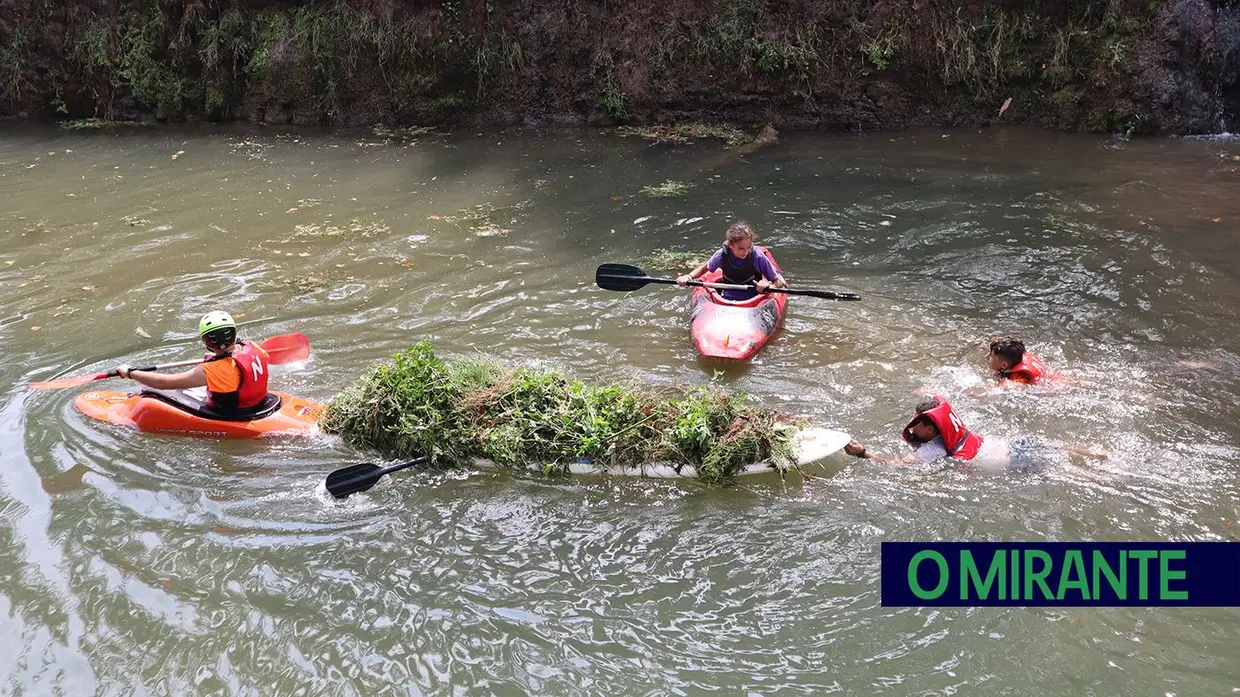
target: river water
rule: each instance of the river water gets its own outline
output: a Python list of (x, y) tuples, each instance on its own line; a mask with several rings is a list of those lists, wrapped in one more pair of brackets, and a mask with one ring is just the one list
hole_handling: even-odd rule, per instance
[[(86, 134), (6, 125), (0, 140), (0, 634), (0, 695), (254, 694), (575, 694), (1206, 695), (1240, 691), (1240, 611), (1196, 609), (899, 609), (880, 606), (878, 553), (881, 540), (1235, 540), (1240, 442), (1235, 396), (1240, 390), (1240, 141), (1226, 138), (1130, 141), (1016, 129), (886, 134), (795, 134), (742, 159), (709, 142), (679, 148), (600, 133), (329, 134), (202, 127)], [(404, 472), (342, 502), (325, 495), (321, 481), (331, 470), (375, 457), (331, 439), (225, 442), (145, 436), (85, 419), (71, 405), (78, 390), (32, 392), (26, 381), (196, 356), (196, 318), (215, 307), (234, 311), (250, 337), (301, 330), (313, 344), (311, 360), (275, 369), (273, 387), (325, 402), (382, 357), (424, 338), (446, 357), (474, 354), (562, 370), (590, 382), (721, 383), (864, 441), (875, 453), (899, 454), (898, 431), (924, 391), (948, 395), (970, 427), (993, 438), (1035, 435), (1109, 450), (1108, 461), (1054, 459), (1038, 474), (999, 477), (897, 469), (835, 455), (811, 479), (762, 477), (719, 488), (692, 482)], [(792, 298), (783, 331), (750, 365), (730, 368), (698, 360), (687, 332), (687, 291), (660, 285), (623, 295), (594, 287), (594, 266), (609, 261), (645, 264), (655, 250), (712, 252), (735, 217), (752, 220), (795, 286), (860, 292), (861, 303)], [(970, 396), (985, 380), (982, 346), (995, 334), (1013, 334), (1074, 381), (1067, 391)], [(682, 197), (656, 198), (639, 192), (670, 179), (693, 184)]]

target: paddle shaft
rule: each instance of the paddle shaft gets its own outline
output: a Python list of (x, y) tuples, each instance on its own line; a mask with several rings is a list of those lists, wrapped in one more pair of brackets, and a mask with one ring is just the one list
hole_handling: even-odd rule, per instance
[(374, 477), (377, 479), (388, 474), (408, 468), (425, 462), (429, 459), (425, 456), (384, 468), (375, 473)]
[[(174, 368), (194, 365), (205, 362), (202, 358), (165, 364), (155, 365), (147, 367), (135, 367), (131, 368), (130, 372), (137, 371), (148, 372), (152, 372)], [(116, 371), (110, 371), (111, 376), (117, 376)]]
[[(205, 363), (203, 358), (142, 367), (131, 367), (130, 373), (135, 371), (148, 372), (154, 372), (174, 368), (183, 367)], [(99, 373), (91, 377), (92, 381), (112, 378), (120, 376), (118, 371), (114, 369), (110, 371)]]
[[(767, 287), (766, 292), (816, 297), (830, 299), (859, 299), (859, 296), (850, 293), (844, 294), (827, 291), (819, 291), (787, 288)], [(694, 280), (689, 280), (686, 285), (703, 287), (720, 290), (755, 290), (755, 286), (749, 285), (717, 283)], [(675, 279), (659, 278), (646, 276), (638, 278), (633, 277), (608, 274), (600, 275), (606, 278), (622, 278), (628, 280), (641, 280), (648, 283), (656, 283), (672, 285), (679, 285)]]
[[(259, 344), (268, 354), (269, 364), (279, 364), (303, 360), (309, 356), (310, 350), (308, 339), (301, 333), (273, 336)], [(33, 382), (28, 385), (35, 389), (58, 389), (79, 386), (93, 381), (119, 377), (119, 373), (114, 370), (87, 376), (80, 376), (40, 382)], [(172, 368), (189, 366), (207, 362), (205, 358), (144, 367), (136, 367), (131, 370), (151, 372)]]

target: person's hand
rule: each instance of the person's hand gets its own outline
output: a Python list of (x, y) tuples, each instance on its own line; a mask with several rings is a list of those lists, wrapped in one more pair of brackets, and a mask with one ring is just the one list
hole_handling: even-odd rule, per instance
[(762, 279), (756, 282), (756, 287), (759, 293), (766, 293), (771, 286), (771, 282), (764, 279)]
[(126, 379), (130, 379), (130, 372), (133, 368), (127, 364), (123, 364), (118, 366), (115, 370), (119, 376)]
[(851, 440), (844, 448), (845, 453), (851, 456), (858, 457), (864, 457), (866, 453), (866, 448), (859, 442), (855, 440)]
[(693, 279), (691, 277), (688, 273), (677, 277), (676, 279), (676, 283), (681, 286), (687, 286), (689, 281)]

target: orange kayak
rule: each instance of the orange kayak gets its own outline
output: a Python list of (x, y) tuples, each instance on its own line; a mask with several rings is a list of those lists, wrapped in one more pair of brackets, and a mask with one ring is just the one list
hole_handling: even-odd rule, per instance
[(256, 438), (279, 435), (310, 435), (326, 407), (320, 404), (282, 393), (270, 393), (263, 404), (244, 415), (222, 415), (207, 408), (201, 399), (176, 391), (145, 390), (137, 393), (109, 391), (90, 391), (77, 396), (74, 407), (91, 418), (118, 425), (132, 427), (145, 432), (180, 436), (233, 439)]
[[(781, 293), (758, 294), (744, 301), (730, 301), (723, 298), (718, 291), (698, 286), (690, 298), (690, 328), (692, 340), (700, 355), (707, 357), (736, 360), (748, 360), (758, 353), (774, 335), (785, 313), (788, 295)], [(701, 277), (702, 282), (722, 282), (722, 271), (716, 270)], [(764, 247), (755, 245), (754, 249), (764, 252), (777, 271), (782, 273), (771, 252)]]

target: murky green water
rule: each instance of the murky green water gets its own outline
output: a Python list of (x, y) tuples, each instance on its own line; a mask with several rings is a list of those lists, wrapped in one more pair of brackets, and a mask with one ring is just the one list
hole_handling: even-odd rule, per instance
[[(1238, 610), (893, 609), (880, 607), (878, 551), (881, 540), (1233, 540), (1240, 458), (1235, 396), (1240, 390), (1239, 141), (1224, 140), (1121, 141), (1016, 130), (888, 135), (795, 135), (742, 161), (721, 160), (713, 143), (678, 150), (605, 135), (468, 134), (411, 139), (215, 130), (144, 130), (116, 135), (5, 127), (0, 143), (0, 557), (0, 694), (818, 694), (1204, 695), (1240, 691)], [(972, 428), (991, 436), (1039, 435), (1102, 446), (1115, 455), (1104, 463), (1062, 460), (1036, 475), (1008, 478), (898, 471), (836, 455), (814, 481), (757, 479), (724, 489), (683, 482), (403, 473), (341, 503), (321, 491), (328, 471), (369, 458), (334, 441), (216, 442), (143, 436), (84, 419), (71, 405), (77, 390), (32, 392), (25, 381), (195, 355), (195, 321), (207, 308), (229, 307), (254, 337), (299, 330), (311, 336), (312, 360), (276, 370), (274, 387), (325, 401), (376, 360), (425, 337), (447, 356), (478, 352), (604, 381), (703, 384), (718, 366), (697, 360), (687, 332), (687, 291), (653, 285), (629, 296), (595, 289), (592, 270), (601, 261), (642, 262), (655, 249), (712, 250), (732, 216), (754, 221), (795, 285), (861, 292), (860, 304), (793, 298), (783, 333), (747, 368), (726, 372), (723, 381), (893, 454), (906, 416), (925, 388), (949, 395)], [(965, 397), (984, 380), (981, 345), (993, 333), (1014, 333), (1079, 384), (1063, 393)], [(650, 199), (638, 190), (671, 178), (696, 184), (684, 198)]]

